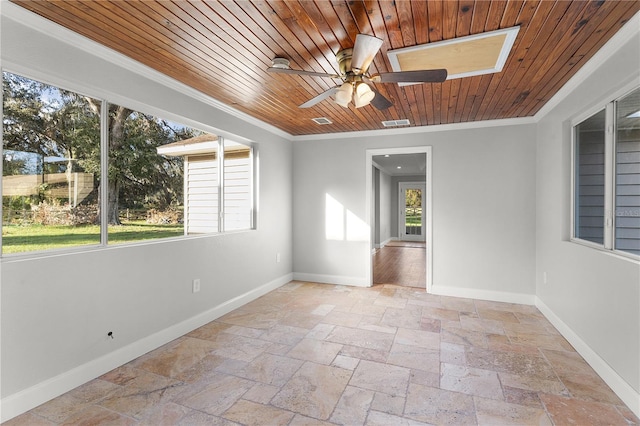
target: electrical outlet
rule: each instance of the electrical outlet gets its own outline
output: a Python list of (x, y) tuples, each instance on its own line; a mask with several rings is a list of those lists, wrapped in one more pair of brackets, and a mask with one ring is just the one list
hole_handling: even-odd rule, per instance
[(195, 293), (199, 292), (200, 291), (201, 283), (200, 279), (194, 279), (192, 282), (192, 292)]
[(279, 253), (277, 253), (276, 258), (276, 262), (279, 263), (280, 263), (281, 259), (281, 254)]

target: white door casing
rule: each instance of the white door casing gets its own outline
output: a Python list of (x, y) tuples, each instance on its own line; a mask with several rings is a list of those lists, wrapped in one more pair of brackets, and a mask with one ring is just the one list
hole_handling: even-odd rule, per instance
[[(379, 149), (367, 149), (365, 171), (366, 178), (365, 183), (366, 187), (365, 214), (366, 225), (370, 227), (375, 226), (375, 221), (372, 215), (373, 213), (372, 203), (373, 199), (372, 194), (373, 181), (372, 177), (373, 163), (373, 157), (377, 155), (410, 154), (418, 154), (422, 153), (426, 154), (425, 187), (425, 191), (423, 195), (425, 202), (423, 214), (424, 219), (425, 241), (427, 249), (426, 264), (426, 290), (430, 293), (433, 283), (433, 251), (432, 246), (433, 242), (432, 233), (432, 163), (432, 146), (417, 146), (415, 147), (383, 148)], [(373, 284), (373, 263), (371, 253), (374, 243), (372, 238), (367, 251), (367, 276), (366, 281), (371, 287)]]

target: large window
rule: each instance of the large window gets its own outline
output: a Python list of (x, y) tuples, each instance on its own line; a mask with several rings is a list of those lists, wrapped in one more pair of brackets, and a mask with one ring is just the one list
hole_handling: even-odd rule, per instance
[(101, 176), (100, 159), (100, 101), (9, 73), (3, 73), (3, 111), (2, 254), (37, 251), (85, 245), (100, 244), (100, 217), (98, 209), (99, 189)]
[(2, 255), (93, 245), (116, 244), (185, 235), (251, 229), (253, 225), (253, 147), (156, 116), (45, 84), (3, 71), (3, 108)]
[(574, 128), (574, 141), (573, 238), (602, 248), (640, 257), (640, 89), (637, 89), (609, 104), (603, 109), (576, 124)]
[(107, 209), (108, 239), (109, 243), (120, 243), (175, 236), (184, 235), (183, 218), (183, 158), (159, 154), (159, 147), (191, 139), (194, 135), (202, 133), (198, 130), (170, 122), (154, 116), (113, 104), (108, 104), (108, 205)]

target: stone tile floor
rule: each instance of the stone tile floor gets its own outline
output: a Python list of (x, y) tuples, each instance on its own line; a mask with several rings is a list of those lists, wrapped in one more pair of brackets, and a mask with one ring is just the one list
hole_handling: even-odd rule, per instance
[(5, 423), (9, 426), (22, 425), (323, 425), (327, 424), (366, 425), (482, 424), (487, 425), (628, 425), (640, 422), (535, 307), (431, 295), (422, 290), (389, 285), (362, 288), (306, 283), (294, 281), (172, 342)]

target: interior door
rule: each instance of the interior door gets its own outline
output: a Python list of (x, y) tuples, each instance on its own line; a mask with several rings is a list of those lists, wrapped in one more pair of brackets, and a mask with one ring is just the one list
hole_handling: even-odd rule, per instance
[(425, 199), (425, 183), (401, 182), (399, 188), (399, 226), (398, 231), (399, 239), (403, 241), (425, 241), (425, 218), (423, 206)]

